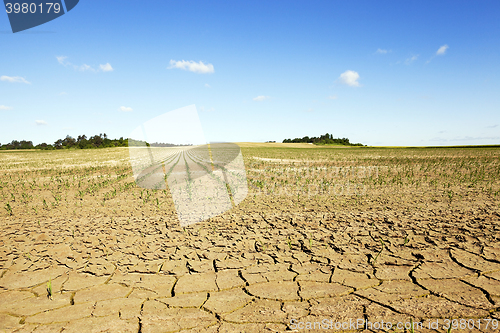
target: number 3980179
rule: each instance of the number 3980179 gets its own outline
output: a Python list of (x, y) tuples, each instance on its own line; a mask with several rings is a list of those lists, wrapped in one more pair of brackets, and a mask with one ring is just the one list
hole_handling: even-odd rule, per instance
[(6, 3), (6, 11), (8, 14), (13, 13), (23, 13), (25, 14), (30, 13), (34, 14), (35, 13), (50, 13), (52, 12), (58, 14), (61, 10), (61, 5), (58, 3), (44, 3), (46, 4), (40, 3), (39, 4), (33, 3), (13, 3), (15, 4), (10, 3)]

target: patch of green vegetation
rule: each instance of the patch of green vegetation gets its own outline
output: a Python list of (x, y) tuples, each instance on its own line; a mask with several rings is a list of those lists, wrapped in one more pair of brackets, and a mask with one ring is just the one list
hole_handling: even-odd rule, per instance
[(310, 137), (306, 136), (302, 138), (288, 139), (283, 140), (283, 143), (312, 143), (318, 145), (332, 145), (355, 146), (365, 146), (359, 142), (354, 144), (350, 142), (348, 138), (333, 138), (332, 134), (327, 133), (318, 137)]

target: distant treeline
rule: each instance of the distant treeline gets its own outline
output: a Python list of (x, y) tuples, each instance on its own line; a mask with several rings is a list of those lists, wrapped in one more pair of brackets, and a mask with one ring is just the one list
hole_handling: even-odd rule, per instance
[(360, 143), (350, 143), (349, 138), (333, 138), (333, 135), (327, 133), (318, 137), (310, 137), (306, 136), (302, 138), (288, 139), (283, 140), (283, 143), (312, 143), (317, 145), (336, 144), (344, 145), (349, 146), (365, 146)]
[[(105, 133), (86, 138), (88, 137), (85, 135), (79, 135), (76, 139), (68, 135), (65, 139), (59, 139), (52, 144), (42, 143), (35, 146), (32, 142), (23, 140), (21, 141), (14, 140), (10, 143), (4, 144), (5, 145), (0, 144), (0, 150), (23, 149), (40, 149), (44, 150), (67, 149), (90, 149), (99, 148), (122, 147), (129, 147), (129, 140), (122, 137), (118, 139), (109, 139)], [(137, 140), (134, 140), (130, 142), (132, 146), (136, 146), (169, 147), (177, 146), (176, 145), (167, 143), (156, 143), (150, 144), (146, 142)]]

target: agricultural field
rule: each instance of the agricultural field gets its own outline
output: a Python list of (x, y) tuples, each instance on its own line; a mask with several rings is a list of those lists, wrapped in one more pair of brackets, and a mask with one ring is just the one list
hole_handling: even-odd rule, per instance
[(180, 225), (169, 190), (142, 189), (136, 185), (127, 148), (83, 150), (23, 151), (0, 151), (0, 332), (277, 332), (310, 329), (306, 332), (364, 331), (384, 331), (414, 332), (493, 332), (499, 330), (500, 310), (500, 148), (416, 148), (322, 147), (305, 144), (264, 144), (240, 143), (248, 184), (248, 195), (239, 205), (220, 215), (184, 228)]

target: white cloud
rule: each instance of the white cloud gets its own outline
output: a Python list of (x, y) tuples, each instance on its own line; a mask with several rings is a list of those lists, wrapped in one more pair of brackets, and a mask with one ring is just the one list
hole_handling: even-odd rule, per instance
[(1, 76), (0, 79), (2, 81), (17, 83), (21, 83), (32, 84), (25, 79), (25, 78), (17, 76), (13, 77), (7, 76)]
[(449, 47), (449, 46), (445, 44), (446, 45), (441, 46), (436, 53), (436, 55), (444, 55)]
[(76, 70), (77, 69), (81, 71), (94, 71), (96, 70), (89, 65), (85, 64), (84, 64), (80, 66), (74, 66)]
[(8, 106), (2, 105), (0, 105), (0, 110), (12, 110), (13, 108)]
[(169, 69), (176, 68), (186, 70), (197, 73), (205, 74), (210, 73), (214, 73), (214, 66), (211, 64), (206, 64), (201, 61), (199, 62), (181, 60), (181, 61), (170, 60), (170, 67), (167, 68)]
[(310, 108), (304, 111), (307, 112), (309, 113), (314, 111), (314, 109)]
[(100, 66), (100, 70), (104, 72), (114, 71), (112, 70), (114, 70), (110, 64), (108, 63), (104, 64), (105, 65), (101, 64)]
[[(64, 56), (56, 56), (57, 61), (62, 65), (66, 67), (71, 66), (69, 67), (73, 67), (74, 70), (83, 71), (88, 71), (97, 72), (98, 70), (87, 64), (77, 65), (74, 64), (68, 61), (67, 60), (68, 57)], [(112, 71), (114, 70), (110, 64), (106, 63), (107, 64), (101, 64), (99, 67), (99, 71), (106, 72)]]
[(354, 71), (350, 70), (348, 70), (346, 71), (340, 75), (339, 80), (344, 84), (349, 85), (347, 86), (359, 87), (361, 86), (358, 81), (360, 77), (358, 73)]
[(388, 54), (386, 53), (391, 52), (390, 50), (382, 49), (378, 48), (376, 52), (374, 53), (381, 54)]
[(48, 125), (48, 123), (46, 121), (42, 120), (35, 120), (36, 125), (42, 126), (44, 125)]
[(123, 112), (131, 112), (134, 110), (130, 107), (121, 106), (119, 109)]
[(255, 101), (259, 101), (257, 102), (263, 101), (271, 98), (269, 97), (271, 96), (267, 96), (261, 95), (262, 96), (258, 96), (252, 99)]
[(334, 100), (338, 99), (337, 95), (332, 95), (328, 96), (328, 99)]
[(65, 56), (56, 56), (57, 61), (62, 65), (66, 66), (66, 65), (70, 64), (65, 61), (68, 58)]
[(210, 88), (212, 87), (207, 83), (206, 82), (205, 87)]
[(405, 62), (406, 65), (410, 65), (412, 63), (416, 60), (418, 59), (419, 55), (415, 55), (411, 56), (412, 57), (406, 59)]

